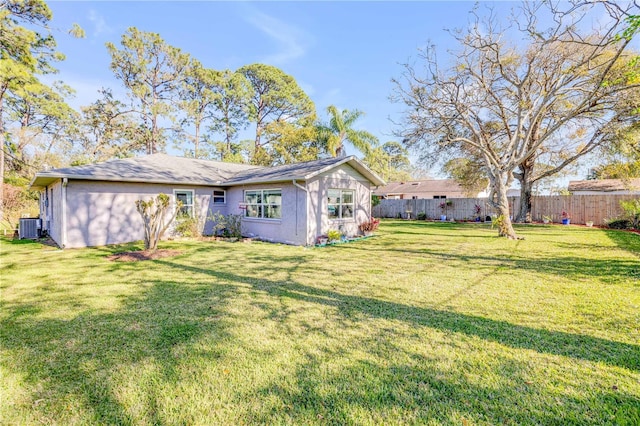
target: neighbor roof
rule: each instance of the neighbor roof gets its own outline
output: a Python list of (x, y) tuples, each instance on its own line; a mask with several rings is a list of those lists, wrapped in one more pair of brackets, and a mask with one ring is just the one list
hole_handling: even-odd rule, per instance
[(271, 167), (263, 167), (232, 163), (176, 157), (165, 154), (155, 154), (142, 157), (113, 160), (95, 164), (54, 169), (37, 173), (31, 184), (33, 188), (43, 188), (60, 178), (80, 179), (84, 180), (182, 184), (216, 186), (226, 186), (253, 183), (261, 183), (278, 182), (297, 179), (305, 180), (346, 162), (377, 186), (385, 182), (355, 157), (335, 158)]
[(31, 184), (32, 187), (44, 187), (58, 179), (63, 178), (110, 181), (206, 185), (217, 185), (241, 171), (258, 168), (257, 166), (187, 158), (158, 153), (142, 157), (112, 160), (94, 164), (64, 168), (54, 169), (37, 173)]
[(344, 164), (348, 164), (361, 174), (368, 179), (375, 185), (382, 185), (386, 182), (354, 156), (340, 158), (330, 158), (306, 162), (297, 163), (271, 167), (266, 167), (242, 171), (238, 173), (232, 178), (226, 181), (226, 185), (237, 185), (261, 183), (279, 182), (291, 180), (307, 180), (338, 166)]
[(579, 191), (593, 191), (610, 192), (615, 191), (636, 190), (636, 191), (640, 190), (640, 179), (631, 179), (627, 180), (617, 179), (600, 179), (596, 180), (569, 181), (568, 189), (570, 192)]
[(450, 179), (426, 179), (422, 180), (418, 180), (398, 182), (391, 182), (384, 186), (378, 188), (373, 191), (374, 195), (385, 196), (403, 194), (415, 194), (428, 192), (432, 192), (445, 194), (450, 193), (457, 193), (464, 194), (465, 190), (454, 180)]

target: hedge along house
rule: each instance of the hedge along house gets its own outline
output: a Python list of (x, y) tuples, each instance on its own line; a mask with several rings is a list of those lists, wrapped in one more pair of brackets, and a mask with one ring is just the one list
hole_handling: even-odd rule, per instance
[(313, 245), (318, 236), (325, 234), (331, 229), (338, 229), (348, 235), (357, 235), (359, 224), (369, 219), (371, 214), (371, 187), (383, 185), (384, 181), (355, 157), (336, 158), (272, 167), (263, 167), (175, 157), (164, 154), (155, 154), (144, 157), (114, 160), (96, 164), (49, 170), (37, 173), (31, 186), (40, 190), (40, 216), (43, 228), (60, 247), (72, 248), (122, 243), (141, 240), (144, 234), (142, 219), (135, 207), (136, 200), (153, 198), (162, 192), (172, 197), (172, 208), (178, 200), (183, 202), (183, 213), (199, 219), (200, 231), (206, 235), (212, 233), (213, 224), (209, 218), (214, 213), (242, 215), (243, 234), (270, 241), (301, 245)]

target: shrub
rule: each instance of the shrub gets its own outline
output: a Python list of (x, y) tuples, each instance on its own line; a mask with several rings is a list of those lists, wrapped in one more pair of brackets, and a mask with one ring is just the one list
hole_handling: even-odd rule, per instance
[(342, 235), (342, 234), (340, 231), (336, 230), (329, 230), (327, 234), (329, 241), (338, 241), (341, 239)]
[(185, 237), (195, 237), (200, 235), (200, 231), (198, 225), (198, 221), (196, 218), (186, 215), (176, 218), (176, 224), (174, 227), (174, 231), (177, 235)]
[(217, 236), (221, 236), (229, 238), (242, 238), (242, 215), (238, 214), (230, 214), (225, 216), (219, 212), (212, 213), (207, 218), (213, 222), (213, 234)]
[(606, 226), (611, 229), (631, 229), (633, 225), (633, 224), (629, 219), (619, 218), (615, 218), (608, 221), (607, 220)]
[(146, 201), (141, 199), (135, 202), (136, 209), (142, 217), (144, 226), (144, 244), (145, 250), (156, 251), (158, 242), (175, 218), (182, 207), (182, 203), (178, 201), (175, 206), (175, 209), (167, 223), (164, 219), (170, 208), (170, 196), (160, 192), (157, 196)]
[(372, 232), (378, 229), (380, 223), (380, 219), (371, 218), (371, 220), (363, 222), (359, 226), (360, 231), (364, 233), (365, 232)]
[(624, 211), (624, 219), (631, 221), (631, 227), (636, 228), (636, 229), (640, 227), (640, 198), (626, 201), (621, 201), (620, 205)]
[(427, 218), (427, 216), (425, 212), (419, 212), (417, 215), (417, 219), (420, 220), (426, 220)]

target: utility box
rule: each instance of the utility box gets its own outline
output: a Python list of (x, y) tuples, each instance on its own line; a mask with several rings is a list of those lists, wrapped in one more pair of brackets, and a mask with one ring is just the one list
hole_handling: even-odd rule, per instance
[(37, 218), (19, 218), (19, 239), (36, 239), (40, 237), (42, 229), (42, 224), (41, 219)]

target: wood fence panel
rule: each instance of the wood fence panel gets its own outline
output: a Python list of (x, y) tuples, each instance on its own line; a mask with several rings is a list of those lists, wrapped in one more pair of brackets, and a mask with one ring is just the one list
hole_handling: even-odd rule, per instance
[[(571, 195), (567, 196), (536, 196), (532, 198), (532, 220), (536, 222), (542, 222), (543, 216), (549, 216), (555, 224), (561, 222), (563, 210), (571, 216), (571, 223), (578, 224), (583, 224), (587, 221), (592, 221), (597, 225), (602, 225), (608, 220), (622, 215), (623, 211), (620, 205), (620, 201), (633, 199), (639, 197), (632, 195)], [(489, 205), (486, 198), (448, 198), (452, 204), (443, 211), (440, 206), (444, 199), (416, 199), (394, 200), (381, 200), (380, 204), (373, 208), (374, 217), (397, 218), (410, 218), (415, 219), (420, 212), (426, 214), (427, 219), (438, 220), (441, 214), (447, 214), (447, 219), (462, 220), (474, 220), (477, 215), (475, 205), (480, 206), (480, 217), (496, 215), (496, 210)], [(509, 197), (509, 205), (513, 215), (517, 214), (520, 203), (519, 197)]]

